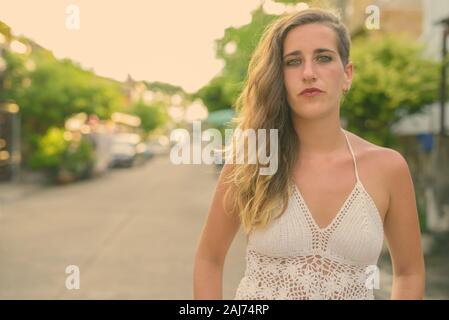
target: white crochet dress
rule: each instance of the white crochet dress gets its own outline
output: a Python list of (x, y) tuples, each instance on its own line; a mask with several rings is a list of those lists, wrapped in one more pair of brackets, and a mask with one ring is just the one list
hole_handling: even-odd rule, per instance
[(289, 200), (288, 207), (281, 217), (271, 222), (266, 228), (253, 231), (249, 236), (246, 253), (246, 269), (237, 289), (234, 299), (374, 299), (373, 290), (378, 283), (378, 270), (376, 266), (383, 245), (384, 233), (382, 221), (374, 201), (365, 189), (359, 178), (355, 156), (345, 131), (342, 128), (354, 162), (356, 181), (354, 188), (331, 223), (324, 228), (320, 228), (316, 223), (296, 185), (292, 183), (293, 195)]

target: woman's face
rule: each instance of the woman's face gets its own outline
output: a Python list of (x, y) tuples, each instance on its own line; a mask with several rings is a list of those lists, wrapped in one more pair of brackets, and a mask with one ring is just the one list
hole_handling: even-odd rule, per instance
[[(338, 110), (343, 89), (349, 89), (352, 79), (352, 66), (350, 62), (344, 67), (337, 50), (337, 36), (334, 30), (322, 24), (308, 24), (296, 27), (287, 34), (283, 46), (284, 53), (283, 62), (283, 74), (287, 95), (288, 102), (295, 114), (303, 118), (314, 118), (321, 117)], [(321, 92), (312, 91), (308, 93), (301, 93), (307, 88), (318, 88)]]

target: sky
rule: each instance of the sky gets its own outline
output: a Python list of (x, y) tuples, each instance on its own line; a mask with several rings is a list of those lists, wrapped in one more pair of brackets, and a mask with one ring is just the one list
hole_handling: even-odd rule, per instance
[(160, 81), (183, 87), (188, 92), (195, 92), (222, 70), (223, 62), (215, 57), (214, 40), (222, 37), (226, 28), (232, 26), (236, 27), (249, 23), (251, 18), (250, 13), (260, 4), (260, 0), (108, 0), (27, 0), (0, 0), (0, 19), (11, 27), (14, 35), (24, 35), (53, 52), (57, 58), (70, 58), (80, 63), (84, 68), (93, 69), (97, 74), (122, 81), (130, 74), (135, 80)]

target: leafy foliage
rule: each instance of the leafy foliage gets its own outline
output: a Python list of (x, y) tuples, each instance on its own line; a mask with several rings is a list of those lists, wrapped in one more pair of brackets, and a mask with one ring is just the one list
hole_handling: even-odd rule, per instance
[(77, 178), (81, 178), (88, 175), (94, 160), (94, 151), (92, 146), (86, 139), (82, 138), (75, 140), (66, 140), (64, 137), (64, 130), (59, 128), (52, 127), (43, 136), (38, 139), (38, 147), (35, 153), (30, 157), (29, 162), (30, 167), (34, 169), (42, 169), (46, 170), (50, 178), (57, 179), (59, 173), (65, 172), (70, 174)]
[[(225, 66), (221, 73), (213, 79), (196, 93), (196, 97), (201, 98), (210, 112), (233, 107), (237, 96), (241, 92), (251, 56), (262, 34), (264, 29), (276, 16), (265, 14), (261, 6), (252, 12), (252, 21), (248, 24), (238, 28), (231, 27), (226, 29), (223, 38), (215, 41), (217, 58), (224, 59)], [(228, 49), (234, 45), (235, 51), (233, 52)]]
[(76, 113), (83, 112), (90, 114), (95, 114), (104, 119), (109, 118), (112, 113), (121, 109), (124, 101), (124, 97), (120, 84), (111, 80), (99, 77), (91, 71), (82, 69), (79, 65), (67, 59), (59, 61), (49, 51), (42, 49), (36, 49), (29, 55), (23, 55), (4, 50), (4, 57), (7, 67), (3, 75), (3, 87), (0, 91), (0, 100), (13, 100), (20, 106), (23, 154), (25, 161), (37, 150), (39, 140), (51, 127), (62, 128), (67, 118)]
[(422, 47), (408, 40), (392, 35), (384, 35), (381, 37), (361, 38), (354, 40), (352, 52), (352, 60), (354, 64), (354, 77), (352, 87), (342, 106), (341, 113), (343, 117), (347, 119), (349, 128), (376, 143), (391, 145), (394, 141), (389, 129), (391, 125), (398, 121), (405, 115), (419, 112), (423, 106), (436, 100), (438, 95), (438, 63), (422, 58)]
[(137, 116), (141, 119), (141, 126), (147, 133), (166, 123), (168, 116), (166, 110), (165, 104), (161, 102), (156, 102), (152, 104), (146, 104), (142, 102), (137, 102), (132, 108), (132, 113)]

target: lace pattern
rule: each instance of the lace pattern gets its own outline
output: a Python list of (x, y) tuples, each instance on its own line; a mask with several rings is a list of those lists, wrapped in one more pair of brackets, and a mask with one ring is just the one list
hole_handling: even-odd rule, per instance
[(242, 300), (270, 300), (283, 299), (302, 300), (351, 299), (355, 300), (365, 299), (374, 300), (373, 291), (368, 284), (369, 280), (369, 274), (364, 266), (357, 265), (343, 264), (326, 257), (318, 255), (302, 256), (281, 258), (262, 255), (253, 250), (247, 250), (247, 268), (244, 276), (241, 281), (236, 293), (235, 299)]

